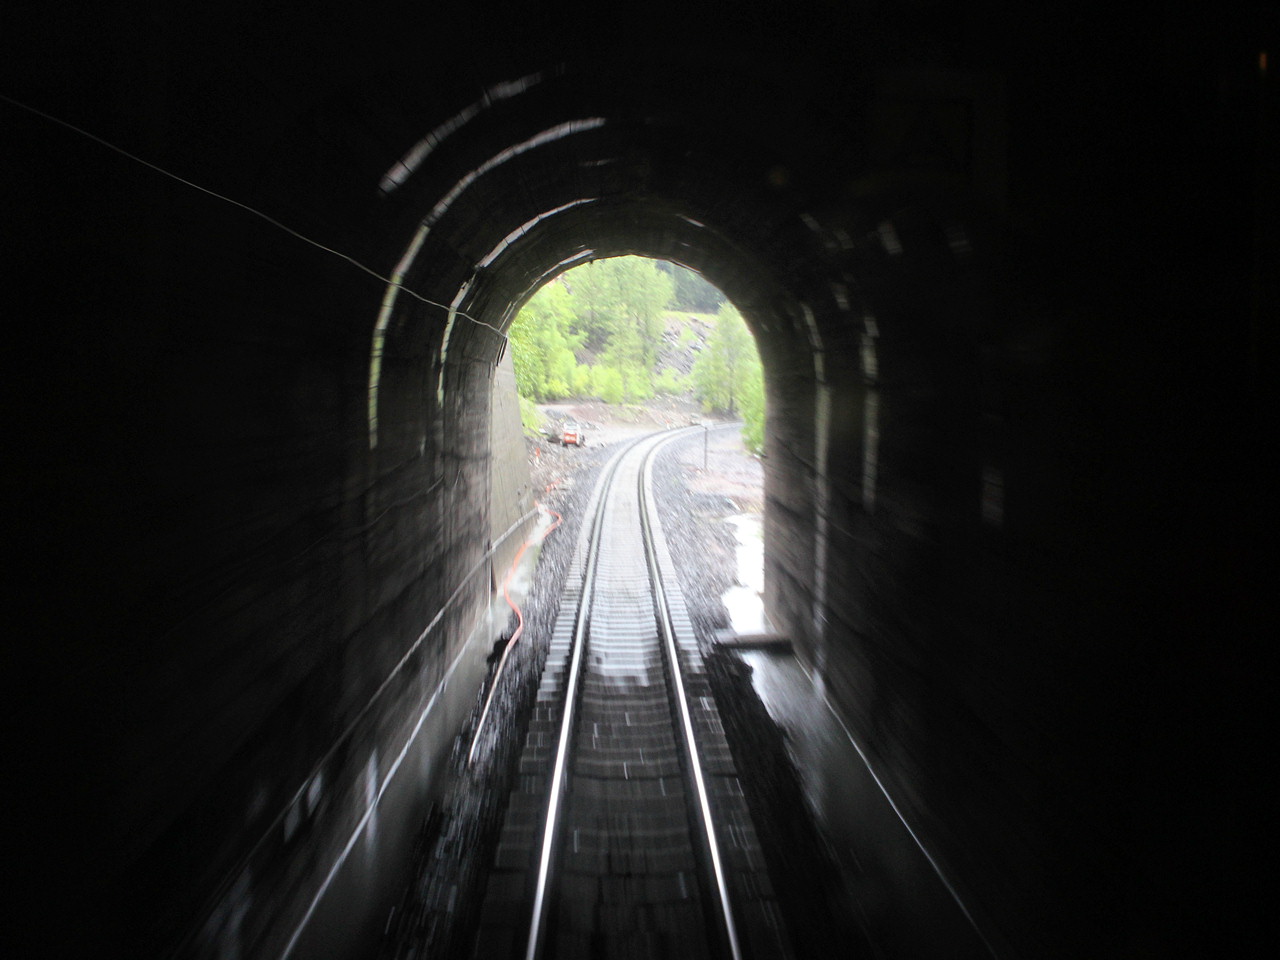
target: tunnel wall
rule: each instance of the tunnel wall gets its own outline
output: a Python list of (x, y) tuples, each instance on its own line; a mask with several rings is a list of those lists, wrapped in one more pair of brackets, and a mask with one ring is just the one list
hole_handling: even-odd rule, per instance
[(512, 354), (508, 349), (495, 369), (490, 424), (491, 490), (491, 540), (495, 546), (492, 559), (495, 582), (498, 588), (521, 548), (524, 533), (532, 528), (535, 505), (528, 463), (528, 456), (521, 421)]
[[(27, 560), (16, 592), (42, 637), (20, 675), (45, 678), (42, 696), (23, 697), (24, 762), (47, 772), (18, 793), (20, 805), (52, 838), (28, 863), (33, 918), (47, 915), (50, 890), (75, 916), (57, 933), (39, 924), (34, 942), (82, 941), (123, 956), (280, 956), (338, 861), (365, 858), (371, 802), (392, 781), (411, 784), (406, 796), (382, 810), (382, 852), (350, 894), (340, 946), (365, 951), (386, 921), (386, 879), (401, 880), (417, 825), (479, 678), (465, 646), (486, 623), (492, 582), (489, 417), (492, 365), (454, 357), (439, 404), (435, 384), (445, 314), (425, 309), (390, 337), (384, 365), (382, 437), (370, 450), (367, 411), (370, 338), (385, 283), (336, 272), (331, 256), (216, 198), (193, 191), (71, 135), (61, 140), (19, 118), (10, 132), (33, 147), (22, 170), (36, 192), (69, 183), (61, 203), (38, 206), (16, 267), (34, 277), (74, 272), (76, 283), (28, 291), (13, 301), (33, 319), (24, 364), (10, 381), (29, 457), (15, 493), (29, 505), (12, 543)], [(372, 244), (359, 226), (334, 226), (307, 207), (317, 182), (295, 169), (274, 175), (250, 164), (207, 179), (390, 272), (407, 235)], [(37, 317), (52, 315), (65, 350), (52, 377)], [(361, 194), (380, 172), (370, 169), (350, 190)], [(54, 605), (55, 582), (75, 599)]]

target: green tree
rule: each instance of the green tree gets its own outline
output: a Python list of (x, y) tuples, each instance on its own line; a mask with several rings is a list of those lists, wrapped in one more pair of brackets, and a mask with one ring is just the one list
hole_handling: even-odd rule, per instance
[(752, 355), (748, 360), (747, 367), (742, 378), (742, 388), (739, 401), (739, 405), (744, 423), (742, 434), (744, 444), (751, 453), (763, 454), (765, 399), (763, 374), (757, 351), (752, 351)]
[(518, 394), (533, 400), (555, 399), (569, 395), (573, 389), (576, 360), (575, 352), (581, 345), (583, 337), (571, 331), (574, 317), (568, 289), (562, 282), (553, 281), (539, 289), (520, 311), (508, 332), (508, 339), (512, 349)]
[(672, 395), (684, 394), (687, 388), (686, 380), (676, 369), (666, 368), (654, 378), (654, 390), (658, 393)]
[(610, 367), (596, 366), (592, 371), (593, 394), (606, 403), (614, 404), (622, 402), (624, 398), (624, 383), (621, 373), (616, 369)]
[(585, 397), (591, 395), (591, 367), (584, 364), (579, 364), (574, 367), (572, 382), (572, 389), (573, 395), (580, 397)]
[(646, 258), (630, 256), (594, 261), (566, 272), (563, 279), (572, 291), (573, 331), (584, 337), (586, 345), (600, 353), (607, 354), (611, 365), (651, 369), (656, 359), (664, 325), (663, 314), (671, 299), (675, 284), (670, 275), (659, 268), (657, 262)]
[(645, 368), (628, 368), (621, 371), (623, 379), (625, 399), (629, 402), (639, 402), (652, 399), (654, 395), (650, 372)]
[(647, 356), (646, 344), (639, 328), (633, 323), (623, 320), (609, 339), (606, 347), (600, 355), (608, 365), (616, 367), (620, 370), (647, 370), (652, 363)]
[(533, 401), (522, 396), (518, 396), (522, 428), (525, 435), (530, 436), (541, 436), (544, 429), (544, 416)]
[(670, 273), (674, 282), (672, 308), (689, 312), (707, 313), (716, 312), (725, 301), (724, 294), (695, 271), (675, 264), (670, 264)]
[(695, 362), (692, 373), (696, 393), (707, 410), (738, 414), (747, 379), (761, 377), (758, 354), (753, 340), (740, 314), (730, 303), (725, 303), (717, 314), (716, 325), (704, 349)]
[[(673, 265), (631, 255), (598, 261), (572, 269), (536, 292), (523, 307), (509, 331), (519, 395), (537, 401), (592, 395), (610, 403), (651, 400), (656, 389), (672, 393), (685, 389), (681, 378), (672, 371), (657, 379), (654, 369), (665, 329), (665, 312), (671, 303), (676, 277), (686, 273), (703, 283), (697, 276)], [(693, 334), (686, 332), (681, 342), (686, 347)], [(595, 361), (592, 366), (582, 362), (590, 357)]]

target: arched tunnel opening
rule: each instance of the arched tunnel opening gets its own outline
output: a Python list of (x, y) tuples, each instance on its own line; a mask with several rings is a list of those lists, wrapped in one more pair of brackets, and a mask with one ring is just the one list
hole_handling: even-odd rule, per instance
[(1262, 11), (1171, 19), (1137, 30), (1076, 11), (997, 17), (928, 4), (816, 6), (780, 25), (764, 11), (654, 10), (621, 30), (609, 17), (441, 7), (389, 16), (152, 10), (134, 23), (72, 5), (0, 33), (6, 205), (14, 347), (7, 356), (17, 577), (9, 584), (22, 637), (11, 643), (17, 816), (37, 842), (15, 861), (34, 945), (55, 954), (72, 941), (126, 956), (305, 956), (324, 924), (378, 932), (388, 880), (439, 784), (483, 671), (495, 570), (530, 521), (517, 480), (495, 516), (494, 376), (515, 311), (547, 280), (582, 261), (635, 254), (687, 266), (723, 291), (748, 321), (766, 367), (765, 605), (847, 738), (998, 957), (1174, 955), (1187, 946), (1244, 944), (1253, 906), (1233, 878), (1252, 853), (1242, 812), (1260, 691), (1259, 417), (1274, 271), (1275, 148)]
[[(425, 289), (414, 270), (418, 262), (437, 269), (440, 257), (433, 243), (464, 258), (440, 289), (439, 304), (450, 307), (441, 346), (430, 372), (444, 410), (451, 385), (474, 417), (477, 391), (467, 388), (467, 375), (487, 376), (505, 348), (500, 338), (521, 304), (548, 280), (586, 261), (629, 255), (663, 258), (696, 270), (740, 305), (763, 351), (771, 414), (765, 434), (766, 613), (790, 635), (820, 691), (842, 679), (828, 666), (843, 602), (859, 593), (857, 573), (831, 560), (834, 538), (849, 537), (855, 505), (872, 516), (881, 475), (881, 325), (857, 291), (904, 250), (897, 225), (882, 220), (860, 245), (823, 228), (812, 215), (779, 199), (786, 186), (785, 167), (772, 165), (761, 183), (746, 185), (697, 169), (707, 159), (663, 158), (664, 139), (684, 147), (690, 138), (668, 130), (645, 157), (632, 142), (632, 163), (647, 173), (643, 197), (630, 196), (638, 181), (615, 170), (618, 136), (630, 142), (633, 135), (605, 116), (549, 123), (469, 167), (437, 203), (398, 263), (396, 280), (409, 289)], [(948, 446), (901, 468), (917, 517), (936, 512), (939, 487), (968, 530), (1003, 526), (1002, 469), (968, 449), (984, 412), (979, 406), (981, 371), (971, 366), (979, 333), (954, 316), (972, 308), (942, 281), (932, 303), (913, 305), (899, 292), (887, 294), (908, 317), (928, 317), (930, 328), (907, 335), (917, 365), (893, 398), (903, 420), (940, 418), (932, 429)], [(914, 229), (947, 238), (942, 270), (963, 264), (972, 249), (962, 222), (930, 223), (927, 214)], [(410, 320), (400, 323), (392, 285), (377, 329), (419, 336), (421, 301), (403, 301)], [(650, 172), (671, 165), (683, 195), (663, 196)], [(386, 442), (377, 435), (382, 384), (371, 377), (371, 448)], [(512, 212), (482, 231), (466, 205)], [(398, 350), (390, 336), (375, 338), (374, 372)], [(393, 168), (406, 183), (411, 159), (425, 160), (420, 149)], [(465, 251), (448, 231), (455, 218), (464, 225)], [(949, 329), (938, 331), (936, 316), (945, 301)], [(531, 198), (530, 181), (547, 192), (547, 199)], [(449, 137), (464, 136), (467, 124), (450, 125)], [(502, 193), (501, 171), (517, 200)], [(573, 163), (556, 153), (573, 145)], [(909, 606), (923, 602), (914, 595), (896, 601)], [(912, 393), (928, 398), (912, 410)], [(565, 177), (569, 193), (559, 189), (555, 177)], [(934, 516), (940, 528), (956, 521)], [(925, 690), (920, 709), (932, 708)], [(477, 432), (461, 422), (456, 431)]]

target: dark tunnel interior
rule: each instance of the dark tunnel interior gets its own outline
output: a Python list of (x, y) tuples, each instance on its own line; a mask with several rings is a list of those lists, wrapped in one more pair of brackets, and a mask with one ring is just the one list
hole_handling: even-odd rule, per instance
[[(628, 8), (452, 2), (390, 5), (8, 5), (0, 17), (0, 123), (4, 241), (11, 626), (5, 668), (22, 931), (49, 957), (92, 943), (96, 955), (276, 958), (452, 671), (491, 591), (490, 397), (505, 328), (537, 286), (578, 262), (630, 253), (669, 260), (700, 272), (738, 305), (756, 337), (766, 372), (766, 604), (1000, 957), (1161, 957), (1242, 947), (1257, 919), (1252, 805), (1264, 690), (1265, 525), (1263, 404), (1272, 382), (1277, 259), (1273, 4), (1168, 8), (1127, 19), (1111, 6), (906, 3), (671, 4)], [(413, 794), (379, 821), (418, 816), (449, 735), (445, 720), (409, 771)]]

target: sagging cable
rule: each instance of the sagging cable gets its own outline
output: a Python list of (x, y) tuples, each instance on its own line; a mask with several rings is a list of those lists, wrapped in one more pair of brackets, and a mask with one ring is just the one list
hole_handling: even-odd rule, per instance
[[(448, 311), (448, 306), (428, 298), (403, 285), (399, 280), (385, 276), (349, 255), (311, 238), (290, 227), (258, 209), (180, 176), (74, 124), (1, 93), (0, 100), (68, 130), (178, 183), (238, 208), (262, 220), (292, 237), (342, 260), (380, 281), (401, 290), (424, 304)], [(505, 335), (496, 326), (457, 310), (455, 315), (490, 330), (505, 341)]]

